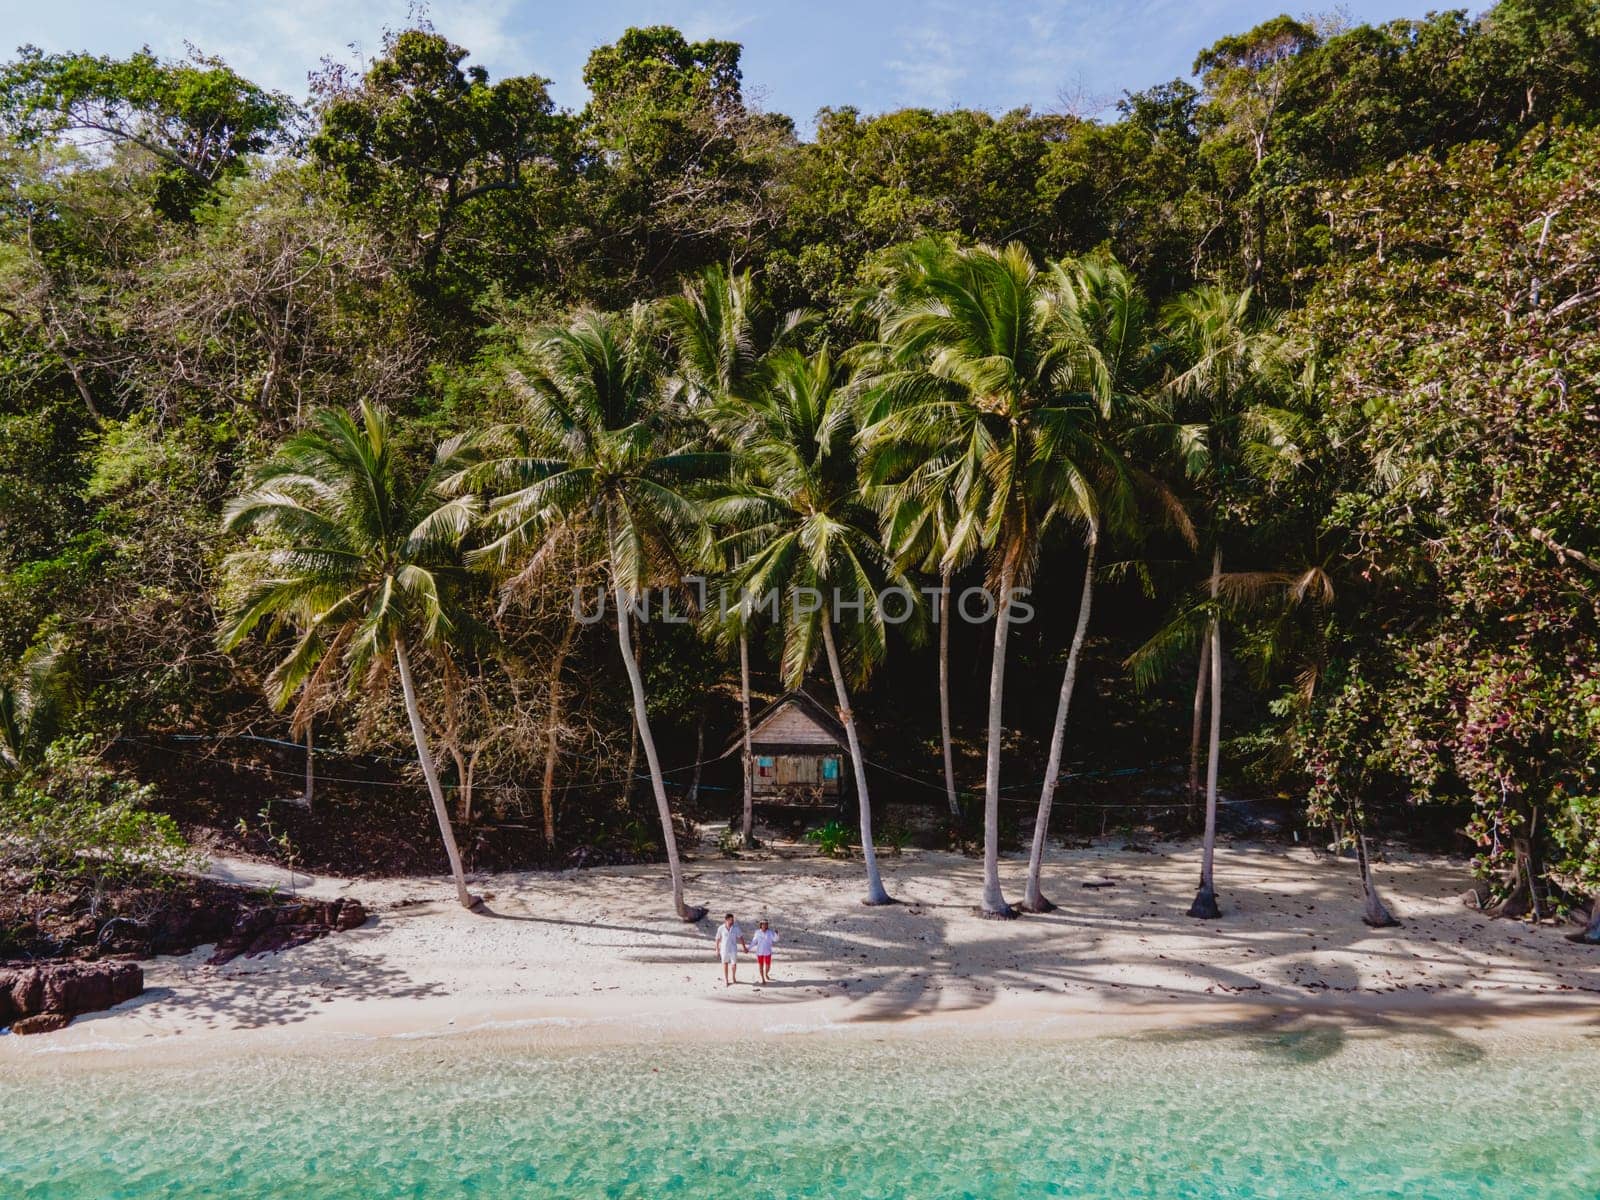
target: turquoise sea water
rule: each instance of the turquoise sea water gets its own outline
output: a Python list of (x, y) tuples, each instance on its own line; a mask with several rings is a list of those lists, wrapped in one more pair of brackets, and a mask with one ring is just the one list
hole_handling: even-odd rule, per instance
[(1403, 1197), (1430, 1200), (1595, 1200), (1600, 1193), (1600, 1041), (1577, 1034), (1484, 1046), (1445, 1034), (1347, 1033), (1330, 1027), (1266, 1032), (1241, 1029), (1051, 1042), (981, 1038), (961, 1042), (816, 1034), (732, 1044), (573, 1049), (510, 1034), (369, 1046), (333, 1057), (292, 1056), (180, 1067), (118, 1067), (112, 1051), (87, 1064), (47, 1055), (0, 1070), (0, 1195), (9, 1200), (222, 1196), (279, 1200), (382, 1200), (389, 1197), (894, 1198), (974, 1197), (1239, 1198)]

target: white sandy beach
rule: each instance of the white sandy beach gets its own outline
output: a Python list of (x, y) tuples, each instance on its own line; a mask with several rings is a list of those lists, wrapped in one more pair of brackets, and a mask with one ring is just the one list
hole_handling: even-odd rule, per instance
[[(713, 911), (698, 927), (671, 918), (664, 866), (476, 876), (472, 884), (488, 898), (481, 913), (459, 909), (445, 880), (300, 879), (300, 890), (320, 898), (355, 895), (375, 914), (366, 926), (275, 955), (207, 967), (208, 950), (147, 962), (145, 995), (112, 1011), (82, 1016), (56, 1034), (0, 1038), (0, 1058), (73, 1050), (261, 1052), (333, 1039), (419, 1037), (543, 1023), (571, 1038), (617, 1039), (797, 1032), (853, 1026), (927, 1032), (1021, 1023), (1063, 1034), (1263, 1015), (1343, 1015), (1364, 1021), (1496, 1024), (1517, 1020), (1600, 1022), (1600, 949), (1569, 943), (1562, 928), (1488, 919), (1457, 901), (1469, 881), (1462, 863), (1413, 855), (1378, 867), (1380, 883), (1402, 927), (1375, 931), (1361, 924), (1356, 867), (1303, 849), (1243, 845), (1219, 849), (1217, 871), (1225, 919), (1203, 923), (1184, 916), (1197, 873), (1198, 847), (1169, 843), (1148, 854), (1108, 848), (1057, 852), (1047, 867), (1046, 890), (1062, 907), (1055, 913), (999, 923), (975, 915), (982, 864), (951, 854), (913, 851), (883, 860), (895, 907), (863, 907), (859, 864), (821, 859), (799, 846), (738, 860), (701, 855), (687, 865), (689, 898)], [(781, 934), (772, 987), (758, 987), (753, 957), (742, 962), (740, 985), (724, 988), (711, 941), (715, 920), (731, 908), (749, 933), (763, 914)], [(277, 868), (221, 863), (217, 871), (283, 887), (288, 876)], [(1024, 863), (1002, 864), (1009, 895), (1020, 895)], [(1084, 888), (1087, 879), (1110, 879), (1111, 887)]]

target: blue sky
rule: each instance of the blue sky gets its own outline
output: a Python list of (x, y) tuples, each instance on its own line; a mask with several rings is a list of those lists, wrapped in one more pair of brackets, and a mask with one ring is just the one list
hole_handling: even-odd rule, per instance
[[(670, 22), (695, 38), (720, 37), (743, 42), (746, 88), (764, 107), (793, 115), (804, 131), (819, 106), (851, 104), (870, 112), (906, 106), (968, 106), (1000, 111), (1027, 103), (1037, 109), (1093, 111), (1121, 94), (1188, 73), (1197, 49), (1284, 10), (1271, 0), (1001, 0), (689, 0), (679, 3), (627, 0), (434, 0), (427, 9), (437, 29), (468, 49), (494, 75), (533, 72), (550, 78), (557, 102), (576, 107), (584, 101), (581, 68), (590, 48), (612, 40), (627, 26)], [(219, 55), (256, 81), (303, 97), (306, 73), (326, 54), (351, 62), (375, 52), (383, 29), (405, 25), (407, 0), (101, 0), (0, 0), (0, 49), (30, 42), (48, 49), (124, 54), (145, 44), (164, 54), (181, 54), (185, 40)], [(1426, 12), (1426, 2), (1348, 0), (1338, 8), (1351, 21), (1377, 21)]]

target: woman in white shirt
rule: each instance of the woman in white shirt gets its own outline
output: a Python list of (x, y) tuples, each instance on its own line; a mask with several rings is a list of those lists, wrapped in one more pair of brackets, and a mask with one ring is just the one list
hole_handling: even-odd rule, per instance
[(778, 939), (778, 935), (770, 929), (767, 919), (760, 919), (757, 931), (751, 939), (750, 945), (757, 957), (761, 984), (771, 983), (770, 974), (773, 948)]

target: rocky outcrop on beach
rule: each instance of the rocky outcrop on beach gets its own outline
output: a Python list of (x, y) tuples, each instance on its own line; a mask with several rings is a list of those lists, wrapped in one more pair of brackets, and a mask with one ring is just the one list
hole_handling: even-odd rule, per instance
[(103, 1010), (138, 996), (144, 989), (143, 971), (137, 964), (128, 962), (57, 962), (0, 969), (0, 1027), (8, 1026), (17, 1034), (45, 1032), (61, 1028), (79, 1013)]
[(182, 953), (198, 945), (216, 943), (216, 951), (210, 961), (216, 965), (242, 955), (255, 955), (284, 950), (338, 930), (353, 929), (368, 920), (365, 908), (354, 898), (329, 901), (252, 904), (242, 897), (173, 906), (144, 921), (116, 917), (100, 928), (93, 951), (102, 956), (146, 958), (161, 954)]
[(367, 921), (367, 912), (358, 900), (347, 899), (282, 905), (241, 913), (226, 936), (219, 940), (209, 962), (216, 966), (240, 956), (253, 956), (281, 951), (313, 940), (333, 932), (356, 928)]

